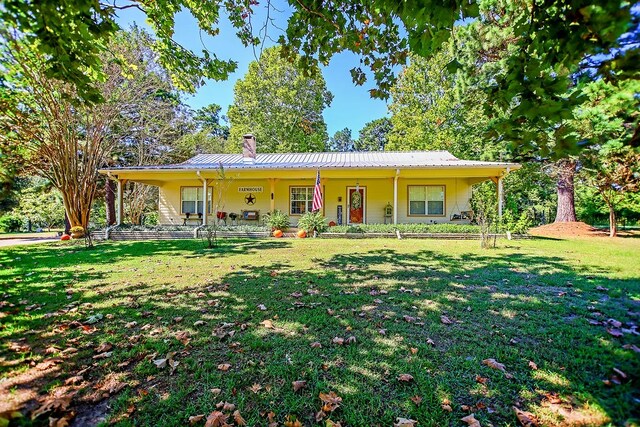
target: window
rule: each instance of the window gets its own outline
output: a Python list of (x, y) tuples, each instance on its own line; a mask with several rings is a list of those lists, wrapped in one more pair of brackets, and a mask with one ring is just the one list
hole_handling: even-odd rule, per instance
[(301, 215), (312, 210), (314, 187), (290, 187), (290, 215)]
[(444, 186), (408, 186), (409, 198), (409, 215), (425, 216), (430, 215), (444, 215), (444, 198), (445, 190)]
[[(203, 191), (203, 187), (181, 187), (181, 206), (183, 214), (190, 213), (190, 214), (197, 213), (203, 213), (203, 196), (202, 198)], [(208, 195), (208, 213), (212, 212), (211, 211), (211, 191), (209, 188)]]

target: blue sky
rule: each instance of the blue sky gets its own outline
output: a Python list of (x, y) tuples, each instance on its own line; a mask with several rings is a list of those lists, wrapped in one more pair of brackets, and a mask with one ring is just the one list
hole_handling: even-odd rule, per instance
[[(175, 33), (174, 39), (183, 46), (197, 52), (201, 52), (204, 46), (221, 59), (231, 59), (239, 63), (235, 73), (231, 74), (227, 81), (216, 81), (208, 80), (204, 86), (199, 89), (195, 95), (186, 97), (184, 101), (194, 109), (213, 103), (221, 105), (225, 115), (229, 106), (233, 101), (233, 88), (236, 80), (244, 76), (251, 61), (255, 60), (259, 53), (250, 47), (244, 47), (235, 34), (234, 29), (224, 16), (220, 21), (220, 34), (216, 37), (210, 37), (199, 30), (196, 20), (187, 12), (183, 11), (176, 16)], [(334, 56), (330, 64), (322, 70), (328, 88), (334, 96), (331, 106), (324, 111), (324, 116), (330, 137), (337, 131), (347, 127), (351, 129), (354, 139), (365, 123), (387, 115), (387, 102), (370, 98), (368, 90), (375, 86), (371, 79), (363, 86), (354, 86), (349, 70), (360, 63), (355, 55), (346, 52)], [(119, 13), (118, 22), (122, 27), (127, 28), (134, 23), (149, 30), (143, 13), (134, 9), (127, 9)], [(277, 16), (275, 24), (282, 29), (286, 26), (286, 12)], [(256, 10), (256, 19), (264, 18), (266, 13), (264, 7), (258, 6)], [(272, 38), (277, 39), (276, 29), (272, 27), (269, 31)], [(267, 39), (265, 47), (275, 44)]]

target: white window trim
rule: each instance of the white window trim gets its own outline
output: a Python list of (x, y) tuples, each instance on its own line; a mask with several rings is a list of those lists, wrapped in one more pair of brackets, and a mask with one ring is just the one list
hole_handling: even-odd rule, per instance
[[(312, 211), (313, 198), (314, 186), (297, 185), (295, 186), (289, 186), (289, 215), (294, 216), (300, 216)], [(306, 201), (305, 212), (301, 213), (293, 213), (292, 206), (292, 202), (296, 201), (292, 197), (294, 189), (306, 189), (307, 193), (307, 197), (310, 193), (311, 197), (309, 200), (304, 200), (305, 203)], [(302, 202), (303, 200), (297, 200), (297, 202)]]
[[(446, 217), (446, 185), (440, 184), (430, 185), (412, 185), (407, 185), (407, 217)], [(415, 214), (411, 213), (411, 201), (410, 189), (413, 187), (421, 187), (425, 188), (425, 195), (428, 194), (427, 188), (432, 187), (437, 187), (442, 189), (443, 197), (442, 201), (443, 205), (442, 214), (429, 214), (428, 209), (428, 205), (429, 199), (425, 198), (425, 214)]]

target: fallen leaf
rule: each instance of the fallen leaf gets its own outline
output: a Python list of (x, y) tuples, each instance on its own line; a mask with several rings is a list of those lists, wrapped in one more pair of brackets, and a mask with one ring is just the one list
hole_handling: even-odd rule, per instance
[(346, 339), (346, 343), (349, 344), (356, 343), (356, 337), (352, 335), (350, 336)]
[(476, 381), (477, 382), (481, 384), (485, 384), (487, 383), (489, 379), (485, 377), (479, 376), (481, 375), (476, 375), (475, 379)]
[(414, 355), (418, 353), (418, 349), (413, 347), (411, 347), (410, 350), (411, 354)]
[(471, 414), (460, 419), (462, 421), (468, 424), (468, 427), (481, 427), (481, 425), (477, 419), (476, 421), (474, 414)]
[(315, 418), (316, 422), (321, 422), (327, 415), (324, 411), (320, 410), (315, 414)]
[(199, 320), (194, 322), (193, 326), (198, 327), (196, 326), (201, 326), (206, 324), (206, 322), (202, 320)]
[(332, 391), (328, 393), (319, 393), (319, 397), (324, 403), (322, 411), (327, 412), (332, 412), (338, 408), (342, 401), (342, 398), (338, 396), (335, 392)]
[(190, 424), (191, 425), (195, 424), (199, 422), (204, 419), (205, 415), (203, 414), (199, 414), (201, 415), (190, 416), (188, 420)]
[(494, 369), (499, 370), (503, 372), (507, 378), (512, 378), (513, 376), (506, 371), (505, 365), (498, 362), (494, 359), (493, 358), (489, 358), (482, 361), (482, 363)]
[(267, 309), (267, 308), (264, 304), (260, 304), (257, 306), (259, 310), (264, 311), (268, 310)]
[(404, 315), (403, 318), (406, 322), (410, 323), (414, 323), (417, 319), (414, 317), (406, 315)]
[(533, 370), (537, 370), (538, 368), (536, 363), (532, 361), (529, 361), (528, 366)]
[(107, 352), (111, 350), (113, 346), (109, 343), (103, 343), (100, 345), (95, 349), (96, 353), (102, 353)]
[(607, 331), (609, 334), (615, 337), (622, 337), (623, 335), (623, 334), (620, 330), (616, 329), (612, 329), (608, 328)]
[(175, 323), (178, 323), (182, 321), (183, 319), (183, 317), (174, 317), (173, 320)]
[(411, 401), (418, 406), (422, 402), (423, 398), (420, 396), (416, 395), (412, 397), (411, 396)]
[(402, 374), (397, 377), (398, 381), (405, 382), (410, 382), (414, 379), (412, 375), (408, 374)]
[(69, 394), (64, 396), (56, 397), (47, 397), (39, 408), (32, 412), (31, 416), (32, 420), (45, 413), (58, 411), (63, 412), (67, 410), (70, 404), (74, 394)]
[(250, 388), (249, 386), (249, 390), (256, 394), (263, 388), (260, 384), (256, 383), (254, 383)]
[(111, 356), (113, 352), (105, 352), (93, 356), (93, 359), (100, 360), (98, 359), (103, 359), (111, 357)]
[(219, 388), (214, 388), (210, 390), (213, 395), (216, 396), (220, 394), (221, 394), (222, 390)]
[(447, 411), (448, 412), (452, 412), (452, 407), (448, 404), (442, 404), (441, 406), (443, 410)]
[(341, 423), (339, 422), (335, 422), (329, 419), (328, 418), (325, 422), (325, 427), (342, 427)]
[(241, 415), (238, 409), (233, 412), (233, 416), (235, 423), (239, 426), (245, 426), (247, 425), (245, 420), (244, 419)]
[(295, 392), (296, 392), (306, 387), (307, 382), (303, 380), (299, 380), (297, 381), (293, 381), (292, 383), (294, 391)]
[(534, 415), (528, 412), (522, 411), (514, 406), (513, 409), (520, 424), (524, 427), (537, 427), (538, 425)]
[(414, 420), (405, 418), (398, 417), (393, 425), (393, 427), (415, 427), (418, 421)]
[(162, 369), (166, 367), (167, 365), (167, 359), (165, 358), (161, 358), (163, 359), (159, 359), (153, 360), (153, 362), (156, 366), (157, 368)]
[(440, 317), (441, 323), (446, 324), (453, 324), (454, 322), (447, 317), (448, 316), (443, 315)]
[(274, 326), (272, 321), (268, 319), (266, 319), (259, 324), (263, 325), (266, 328), (270, 329), (274, 329)]
[(344, 343), (344, 339), (340, 337), (335, 337), (332, 339), (332, 343), (339, 345), (343, 345)]
[(130, 329), (131, 328), (136, 327), (138, 323), (135, 321), (131, 321), (133, 322), (129, 322), (125, 324), (125, 327)]
[(217, 367), (218, 370), (224, 371), (228, 371), (231, 367), (231, 365), (229, 364), (219, 364)]
[(311, 348), (322, 348), (322, 346), (320, 342), (314, 342), (310, 344)]
[(291, 415), (287, 415), (284, 424), (285, 427), (303, 427), (303, 425), (296, 417)]
[(632, 350), (637, 353), (640, 353), (640, 347), (637, 346), (633, 344), (627, 344), (623, 345), (624, 350), (625, 349)]
[(228, 415), (226, 415), (220, 411), (213, 411), (207, 418), (205, 423), (205, 427), (226, 427), (227, 425)]

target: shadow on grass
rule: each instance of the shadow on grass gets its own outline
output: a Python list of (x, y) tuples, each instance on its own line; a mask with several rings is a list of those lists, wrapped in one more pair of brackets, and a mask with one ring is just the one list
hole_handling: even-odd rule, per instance
[[(590, 326), (587, 319), (615, 318), (628, 324), (634, 307), (630, 297), (640, 291), (639, 280), (610, 279), (604, 269), (590, 265), (573, 266), (560, 257), (511, 252), (506, 256), (472, 253), (451, 255), (443, 251), (381, 248), (357, 253), (310, 254), (304, 266), (286, 259), (216, 273), (178, 288), (129, 282), (105, 291), (86, 292), (75, 299), (83, 304), (104, 305), (106, 298), (127, 303), (100, 308), (115, 317), (100, 324), (102, 338), (118, 344), (119, 351), (94, 372), (95, 379), (134, 355), (184, 350), (184, 345), (173, 337), (178, 328), (190, 331), (192, 339), (175, 377), (162, 376), (154, 385), (155, 391), (136, 401), (139, 424), (182, 425), (188, 416), (214, 410), (211, 387), (224, 390), (216, 400), (235, 401), (251, 425), (260, 424), (260, 412), (281, 408), (280, 419), (291, 412), (311, 425), (319, 406), (318, 393), (334, 389), (345, 401), (333, 418), (354, 426), (391, 425), (397, 416), (416, 419), (423, 425), (450, 425), (467, 413), (460, 406), (478, 407), (477, 419), (502, 425), (515, 422), (511, 405), (539, 411), (547, 393), (557, 393), (587, 424), (622, 423), (638, 411), (638, 391), (632, 387), (640, 369), (636, 355), (621, 348), (622, 343), (640, 344), (636, 336), (610, 337), (603, 326)], [(95, 253), (69, 252), (60, 257), (58, 268), (112, 263), (123, 257), (139, 257), (144, 263), (161, 254), (211, 262), (235, 256), (291, 248), (287, 241), (254, 241), (234, 243), (215, 252), (203, 251), (178, 240), (101, 246)], [(12, 276), (7, 291), (13, 301), (67, 283), (109, 279), (109, 272), (59, 272), (63, 277), (45, 273), (55, 251), (32, 251), (33, 259), (41, 265), (28, 278), (24, 269)], [(4, 331), (3, 336), (16, 341), (25, 330), (36, 331), (29, 339), (44, 346), (53, 339), (41, 329), (45, 319), (14, 314), (15, 333)], [(614, 367), (627, 372), (633, 380), (609, 389), (602, 384)], [(121, 369), (140, 380), (159, 373), (150, 363), (142, 361), (134, 368)], [(504, 363), (513, 380), (481, 364), (488, 357)], [(211, 335), (211, 330), (227, 322), (236, 335), (220, 339)], [(333, 337), (356, 336), (357, 343), (344, 346), (332, 344)], [(308, 386), (302, 393), (293, 393), (290, 383), (306, 379)], [(85, 367), (93, 353), (87, 350), (72, 362)], [(124, 411), (133, 395), (125, 395), (115, 412)], [(414, 380), (406, 385), (396, 379), (402, 373), (412, 374)], [(254, 384), (270, 386), (257, 394), (246, 390)], [(190, 326), (202, 318), (208, 322), (206, 331)], [(233, 369), (223, 373), (216, 368), (219, 363), (230, 363)], [(128, 343), (132, 334), (146, 335), (140, 343)], [(67, 301), (56, 301), (45, 310), (59, 310)], [(159, 330), (154, 335), (140, 329), (147, 323)], [(454, 412), (439, 410), (444, 401), (451, 402)], [(275, 328), (260, 326), (264, 319), (272, 319)], [(138, 321), (131, 330), (122, 329), (123, 323)], [(419, 407), (410, 400), (413, 395), (423, 398)], [(321, 342), (322, 349), (311, 349), (311, 342)], [(453, 321), (450, 325), (441, 321), (443, 314)], [(489, 379), (485, 384), (477, 383), (476, 376)], [(597, 411), (580, 410), (586, 403)], [(528, 361), (534, 361), (539, 369), (531, 370)], [(179, 315), (183, 320), (177, 325), (171, 319)], [(83, 336), (78, 332), (65, 337), (71, 339)], [(10, 262), (3, 253), (0, 263)]]

